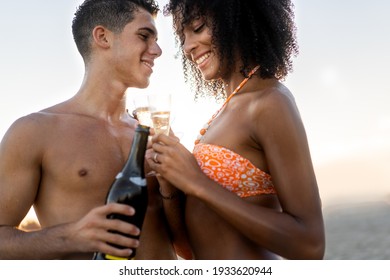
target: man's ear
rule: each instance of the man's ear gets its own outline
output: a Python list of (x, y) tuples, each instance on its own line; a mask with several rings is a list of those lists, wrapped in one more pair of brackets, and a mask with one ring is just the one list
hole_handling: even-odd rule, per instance
[(102, 26), (97, 26), (93, 29), (92, 33), (94, 42), (100, 47), (105, 48), (109, 48), (111, 44), (111, 38), (112, 32)]

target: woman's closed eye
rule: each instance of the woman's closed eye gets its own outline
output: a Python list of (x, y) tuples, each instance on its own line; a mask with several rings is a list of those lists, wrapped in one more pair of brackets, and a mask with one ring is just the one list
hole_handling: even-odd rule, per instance
[(205, 27), (207, 23), (203, 22), (196, 21), (196, 22), (190, 25), (185, 27), (183, 32), (178, 34), (178, 39), (180, 43), (180, 44), (182, 47), (185, 43), (186, 37), (186, 33), (189, 34), (192, 32), (196, 34), (201, 33)]
[(203, 24), (200, 24), (196, 26), (195, 26), (193, 31), (195, 32), (193, 33), (198, 33), (202, 31), (205, 26), (205, 23), (201, 23)]

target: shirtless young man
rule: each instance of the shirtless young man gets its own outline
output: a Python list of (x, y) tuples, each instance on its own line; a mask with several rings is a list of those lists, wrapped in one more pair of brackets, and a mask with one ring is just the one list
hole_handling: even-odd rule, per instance
[[(106, 194), (114, 178), (127, 159), (137, 122), (126, 113), (125, 90), (129, 87), (144, 88), (148, 86), (154, 60), (162, 53), (157, 41), (157, 32), (154, 19), (159, 9), (153, 0), (131, 0), (125, 1), (87, 0), (78, 8), (73, 21), (73, 31), (75, 42), (85, 62), (85, 77), (79, 91), (71, 98), (65, 102), (21, 118), (12, 125), (2, 140), (0, 148), (0, 259), (90, 259), (95, 251), (126, 258), (131, 253), (131, 249), (118, 249), (106, 243), (113, 243), (128, 248), (137, 248), (137, 259), (176, 259), (164, 222), (162, 206), (155, 181), (149, 181), (150, 202), (140, 241), (107, 231), (111, 230), (139, 235), (141, 231), (134, 226), (118, 220), (109, 220), (105, 217), (112, 212), (131, 216), (135, 211), (130, 207), (118, 204), (104, 205)], [(40, 230), (29, 232), (20, 231), (17, 227), (33, 205), (41, 226)]]

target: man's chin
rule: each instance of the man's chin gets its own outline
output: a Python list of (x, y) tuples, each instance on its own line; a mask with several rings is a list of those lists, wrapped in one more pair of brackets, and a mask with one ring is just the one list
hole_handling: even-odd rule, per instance
[(150, 84), (150, 80), (149, 79), (143, 83), (139, 83), (139, 84), (132, 87), (136, 88), (143, 89), (147, 88)]

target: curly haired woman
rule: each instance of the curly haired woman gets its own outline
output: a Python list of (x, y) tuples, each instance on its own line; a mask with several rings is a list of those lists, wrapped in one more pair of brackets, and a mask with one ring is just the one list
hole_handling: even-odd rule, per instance
[(153, 139), (153, 149), (149, 150), (147, 156), (150, 166), (159, 174), (160, 188), (165, 210), (177, 248), (177, 253), (185, 258), (210, 259), (323, 259), (325, 242), (321, 203), (305, 130), (292, 94), (281, 82), (292, 69), (292, 57), (298, 53), (298, 47), (296, 42), (293, 6), (290, 0), (171, 0), (165, 8), (165, 13), (172, 16), (175, 30), (182, 54), (185, 77), (192, 85), (197, 97), (208, 94), (226, 99), (220, 109), (201, 130), (192, 154), (173, 136), (156, 135)]

